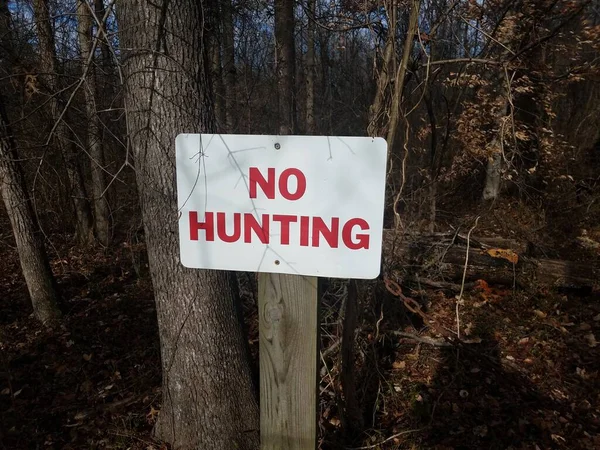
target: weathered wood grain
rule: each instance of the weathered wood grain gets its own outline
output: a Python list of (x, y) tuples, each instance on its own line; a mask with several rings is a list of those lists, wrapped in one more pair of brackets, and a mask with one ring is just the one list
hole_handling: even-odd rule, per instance
[(316, 446), (317, 370), (318, 304), (317, 278), (277, 274), (259, 274), (259, 282), (260, 396), (261, 450), (314, 450)]

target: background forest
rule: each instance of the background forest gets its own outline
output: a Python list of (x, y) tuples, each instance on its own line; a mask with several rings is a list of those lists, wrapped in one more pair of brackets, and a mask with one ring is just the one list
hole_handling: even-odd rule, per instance
[(591, 0), (0, 0), (0, 176), (3, 205), (0, 221), (0, 448), (258, 449), (258, 323), (256, 274), (188, 270), (179, 265), (173, 141), (178, 133), (296, 134), (385, 137), (389, 147), (382, 274), (374, 281), (322, 280), (319, 378), (318, 449), (405, 449), (595, 449), (600, 448), (600, 355), (595, 335), (600, 332), (600, 1)]

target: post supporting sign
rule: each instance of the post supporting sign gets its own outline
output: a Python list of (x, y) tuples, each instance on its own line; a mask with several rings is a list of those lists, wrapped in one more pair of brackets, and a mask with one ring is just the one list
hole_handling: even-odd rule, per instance
[(259, 308), (261, 419), (261, 449), (314, 449), (316, 441), (318, 304), (317, 277), (359, 278), (372, 279), (380, 273), (387, 146), (382, 138), (349, 137), (239, 135), (181, 134), (176, 139), (177, 184), (179, 213), (180, 257), (183, 265), (190, 268), (232, 270), (259, 272)]

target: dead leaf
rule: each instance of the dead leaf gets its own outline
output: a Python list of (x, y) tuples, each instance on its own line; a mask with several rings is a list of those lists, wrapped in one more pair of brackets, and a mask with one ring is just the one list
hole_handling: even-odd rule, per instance
[(486, 292), (490, 290), (489, 285), (486, 281), (482, 279), (478, 279), (475, 283), (475, 287), (476, 289), (480, 289)]
[(83, 359), (86, 361), (90, 361), (92, 357), (92, 356), (91, 352), (90, 354), (83, 354)]
[(481, 437), (485, 437), (487, 435), (488, 431), (488, 429), (486, 425), (484, 425), (476, 427), (472, 430), (474, 435)]
[(547, 314), (539, 310), (535, 310), (533, 311), (536, 316), (543, 319), (547, 317)]
[(519, 259), (518, 254), (513, 251), (509, 249), (487, 249), (487, 254), (494, 258), (501, 258), (506, 260), (514, 264), (517, 264)]
[(393, 365), (392, 363), (392, 368), (396, 370), (402, 370), (406, 368), (406, 362), (404, 361), (394, 361)]
[(74, 418), (75, 420), (80, 421), (84, 419), (88, 416), (88, 413), (83, 411), (79, 412), (74, 416)]
[(1, 391), (0, 392), (1, 395), (9, 395), (10, 393), (10, 389), (8, 388), (6, 388)]
[(151, 405), (151, 408), (149, 412), (146, 416), (146, 419), (148, 423), (152, 424), (156, 421), (156, 417), (157, 417), (160, 411), (161, 410), (155, 409), (153, 405)]
[(587, 335), (586, 334), (585, 338), (587, 341), (589, 346), (593, 348), (597, 346), (597, 342), (595, 337), (593, 333), (591, 333)]

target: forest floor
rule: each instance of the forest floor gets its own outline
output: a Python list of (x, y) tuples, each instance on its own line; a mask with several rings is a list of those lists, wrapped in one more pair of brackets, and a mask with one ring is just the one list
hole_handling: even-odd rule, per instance
[[(324, 359), (328, 367), (322, 371), (319, 411), (319, 446), (323, 449), (600, 449), (600, 344), (600, 299), (596, 291), (584, 295), (541, 288), (517, 291), (480, 282), (476, 288), (464, 292), (458, 312), (463, 346), (435, 346), (397, 335), (397, 331), (441, 341), (438, 332), (407, 312), (400, 301), (375, 281), (367, 286), (371, 301), (361, 303), (355, 374), (360, 415), (353, 426), (344, 428), (339, 405), (339, 354), (333, 351)], [(32, 317), (15, 250), (6, 234), (0, 242), (0, 449), (167, 449), (151, 437), (152, 426), (160, 409), (160, 352), (151, 284), (148, 275), (136, 273), (133, 255), (144, 249), (123, 243), (103, 252), (77, 250), (56, 238), (52, 265), (59, 284), (64, 321), (61, 326), (50, 330), (42, 328)], [(413, 291), (404, 292), (420, 300), (437, 330), (457, 331), (455, 293), (424, 289)], [(322, 331), (322, 349), (329, 348), (341, 333), (336, 318), (340, 297), (333, 295), (323, 301), (325, 325)], [(246, 308), (251, 344), (256, 356), (256, 310), (251, 304)]]

